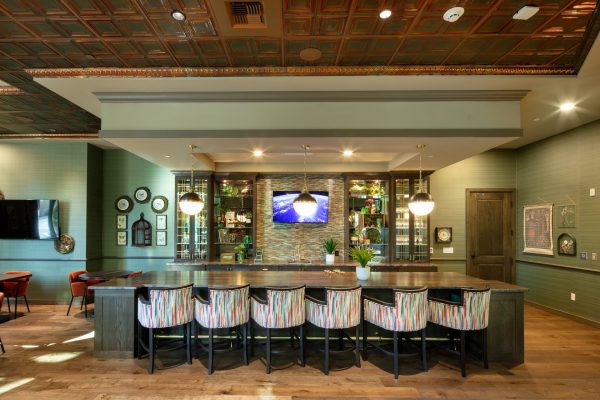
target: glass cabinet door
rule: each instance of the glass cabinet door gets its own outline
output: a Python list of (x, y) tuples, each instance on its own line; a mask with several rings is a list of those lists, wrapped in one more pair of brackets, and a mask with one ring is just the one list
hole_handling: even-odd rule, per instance
[(395, 194), (396, 200), (395, 206), (396, 220), (396, 231), (395, 258), (398, 260), (410, 260), (410, 241), (411, 233), (410, 224), (411, 220), (408, 206), (408, 202), (410, 195), (410, 179), (395, 179), (396, 190)]
[(234, 261), (237, 257), (239, 261), (254, 258), (254, 223), (255, 219), (254, 212), (254, 181), (250, 179), (217, 179), (215, 181), (214, 208), (214, 256), (216, 260), (227, 261)]
[(349, 182), (348, 204), (349, 210), (349, 248), (361, 245), (367, 246), (373, 250), (375, 255), (374, 261), (387, 261), (389, 257), (389, 180), (375, 180), (351, 179)]
[[(209, 181), (207, 177), (200, 177), (194, 176), (194, 180), (193, 191), (199, 194), (205, 205), (203, 209), (200, 213), (191, 216), (183, 213), (177, 205), (177, 219), (175, 249), (175, 259), (185, 260), (186, 259), (195, 259), (206, 260), (208, 256), (208, 222), (207, 218), (208, 198), (208, 187)], [(191, 178), (189, 174), (176, 176), (176, 198), (177, 200), (184, 194), (192, 191)]]
[(395, 190), (395, 217), (396, 221), (395, 240), (395, 259), (401, 261), (425, 261), (429, 260), (429, 245), (428, 236), (429, 216), (416, 216), (409, 211), (408, 202), (411, 195), (420, 191), (428, 192), (428, 180), (424, 179), (420, 182), (418, 178), (394, 178)]

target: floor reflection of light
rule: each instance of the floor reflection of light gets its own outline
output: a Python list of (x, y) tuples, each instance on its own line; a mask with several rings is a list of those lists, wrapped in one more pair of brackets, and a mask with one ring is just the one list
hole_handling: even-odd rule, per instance
[(18, 387), (28, 383), (34, 380), (34, 378), (24, 378), (13, 382), (4, 384), (0, 386), (0, 395), (4, 394), (5, 393)]
[(80, 352), (62, 352), (58, 353), (54, 353), (33, 357), (32, 360), (39, 363), (58, 363), (70, 360), (77, 357), (83, 353)]
[(37, 348), (40, 346), (38, 345), (21, 345), (21, 347), (27, 349)]
[(45, 346), (49, 347), (54, 345), (57, 343), (50, 343)]
[(92, 339), (94, 338), (94, 331), (92, 331), (88, 333), (62, 342), (64, 344), (79, 341), (83, 340)]

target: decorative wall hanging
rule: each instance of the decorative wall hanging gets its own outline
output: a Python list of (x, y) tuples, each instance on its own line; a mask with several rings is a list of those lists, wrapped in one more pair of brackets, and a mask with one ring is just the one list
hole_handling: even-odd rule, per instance
[(452, 228), (450, 227), (436, 227), (435, 230), (435, 239), (437, 243), (451, 243), (452, 241)]
[(576, 255), (576, 240), (572, 236), (567, 233), (563, 233), (558, 237), (557, 244), (557, 251), (559, 255), (563, 255), (574, 256)]
[(118, 231), (117, 234), (117, 246), (126, 246), (127, 244), (127, 231)]
[(145, 203), (149, 202), (151, 198), (151, 194), (150, 190), (146, 187), (140, 187), (135, 190), (134, 195), (135, 198), (138, 203)]
[(166, 246), (167, 244), (167, 232), (165, 231), (157, 231), (156, 234), (156, 245), (159, 246)]
[(563, 206), (557, 206), (557, 211), (559, 224), (557, 225), (562, 228), (572, 228), (576, 227), (576, 205), (565, 205)]
[(156, 213), (160, 213), (158, 214), (165, 212), (168, 208), (168, 200), (166, 197), (162, 196), (155, 196), (152, 200), (151, 204), (152, 210)]
[(72, 252), (74, 248), (75, 242), (73, 237), (67, 234), (61, 234), (58, 240), (55, 240), (54, 245), (56, 251), (61, 254), (67, 254)]
[(144, 213), (140, 213), (140, 219), (132, 224), (132, 246), (152, 246), (152, 226), (148, 221), (144, 219)]
[(157, 215), (156, 218), (156, 229), (159, 230), (166, 230), (167, 228), (167, 216), (165, 215)]
[(118, 197), (115, 202), (115, 207), (117, 211), (124, 213), (129, 213), (133, 208), (133, 201), (129, 196), (125, 195)]
[(126, 230), (127, 228), (127, 215), (123, 214), (119, 214), (121, 215), (117, 215), (116, 228), (116, 229), (121, 230)]
[(553, 255), (552, 224), (552, 204), (543, 205), (524, 206), (523, 224), (524, 228), (524, 248), (523, 252), (529, 253), (549, 255)]

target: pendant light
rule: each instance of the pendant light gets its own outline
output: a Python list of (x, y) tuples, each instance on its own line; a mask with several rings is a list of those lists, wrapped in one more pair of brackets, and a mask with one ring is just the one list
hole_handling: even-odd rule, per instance
[(305, 217), (310, 216), (315, 214), (317, 210), (317, 202), (315, 198), (309, 193), (307, 183), (306, 165), (307, 151), (310, 147), (307, 145), (301, 145), (304, 150), (304, 186), (302, 191), (293, 201), (293, 206), (296, 213), (300, 215)]
[[(193, 164), (191, 170), (191, 175), (190, 192), (183, 194), (179, 199), (179, 206), (182, 212), (188, 215), (195, 215), (202, 211), (204, 207), (204, 203), (199, 195), (194, 190), (194, 179)], [(194, 145), (189, 145), (190, 153), (193, 158), (193, 150), (197, 147)]]
[(412, 195), (409, 199), (408, 206), (410, 210), (414, 215), (419, 216), (425, 216), (431, 213), (434, 208), (435, 204), (433, 198), (429, 193), (421, 191), (423, 187), (422, 174), (422, 157), (421, 150), (427, 146), (424, 144), (419, 144), (416, 146), (419, 151), (419, 192)]

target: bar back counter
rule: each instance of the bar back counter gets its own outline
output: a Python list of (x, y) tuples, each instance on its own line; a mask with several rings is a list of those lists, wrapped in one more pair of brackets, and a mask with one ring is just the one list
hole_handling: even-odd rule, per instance
[[(250, 284), (251, 291), (259, 292), (267, 287), (284, 287), (306, 285), (306, 293), (320, 297), (325, 287), (350, 287), (360, 285), (363, 289), (363, 294), (387, 301), (391, 301), (391, 289), (427, 286), (436, 297), (449, 298), (461, 288), (492, 288), (491, 295), (488, 334), (488, 351), (489, 361), (516, 365), (524, 362), (524, 321), (523, 304), (525, 288), (498, 281), (488, 281), (452, 272), (372, 272), (368, 281), (358, 281), (354, 272), (265, 270), (235, 271), (228, 270), (214, 271), (182, 271), (148, 272), (131, 279), (119, 279), (95, 285), (95, 330), (94, 353), (97, 357), (130, 358), (135, 357), (137, 295), (151, 287), (176, 287), (192, 283), (195, 291), (201, 292), (210, 287), (223, 287)], [(445, 332), (434, 328), (427, 331), (428, 338), (444, 337)]]

